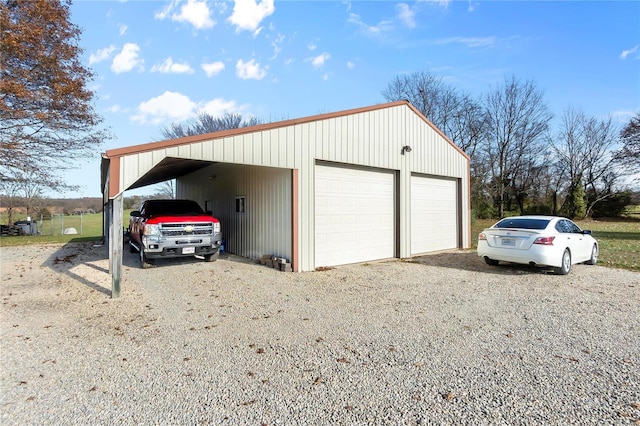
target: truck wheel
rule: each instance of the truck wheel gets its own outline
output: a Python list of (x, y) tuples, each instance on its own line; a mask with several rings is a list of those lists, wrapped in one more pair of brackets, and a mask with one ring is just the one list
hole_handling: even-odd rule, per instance
[(140, 252), (141, 268), (146, 269), (150, 268), (154, 266), (155, 262), (153, 259), (148, 259), (145, 254), (143, 250), (141, 248)]
[(217, 252), (212, 254), (206, 255), (204, 255), (204, 260), (207, 262), (215, 262), (219, 257), (219, 253), (217, 250)]

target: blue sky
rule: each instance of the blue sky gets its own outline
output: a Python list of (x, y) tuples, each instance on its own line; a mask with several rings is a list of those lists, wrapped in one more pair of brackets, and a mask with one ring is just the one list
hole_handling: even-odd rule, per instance
[[(264, 0), (208, 1), (202, 0), (162, 1), (74, 1), (71, 20), (82, 29), (83, 62), (94, 71), (95, 79), (89, 86), (96, 92), (96, 108), (117, 138), (106, 143), (101, 151), (159, 140), (161, 128), (204, 111), (216, 115), (231, 111), (269, 122), (371, 105), (385, 102), (381, 93), (397, 75), (416, 72), (429, 72), (446, 79), (452, 86), (477, 97), (512, 75), (523, 80), (534, 80), (557, 118), (569, 105), (597, 118), (612, 117), (623, 125), (640, 107), (640, 1), (416, 1), (280, 1)], [(67, 197), (100, 196), (99, 155), (64, 175), (68, 183), (82, 186), (78, 193), (66, 193)], [(154, 191), (150, 189), (134, 192), (142, 194)]]

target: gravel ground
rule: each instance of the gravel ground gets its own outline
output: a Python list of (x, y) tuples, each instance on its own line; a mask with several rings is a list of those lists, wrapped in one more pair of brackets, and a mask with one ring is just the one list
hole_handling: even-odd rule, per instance
[(0, 421), (1, 425), (144, 424), (242, 425), (347, 424), (510, 424), (640, 424), (640, 273), (577, 264), (569, 276), (556, 276), (528, 266), (489, 267), (472, 252), (453, 252), (417, 258), (346, 266), (315, 273), (283, 273), (229, 255), (212, 264), (195, 259), (161, 260), (155, 269), (141, 270), (135, 254), (124, 253), (122, 298), (111, 299), (106, 248), (83, 244), (1, 248), (1, 322)]

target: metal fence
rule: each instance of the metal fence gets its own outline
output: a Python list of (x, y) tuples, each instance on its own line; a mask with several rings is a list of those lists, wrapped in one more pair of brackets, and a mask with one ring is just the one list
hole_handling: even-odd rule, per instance
[(24, 220), (16, 221), (13, 226), (3, 226), (2, 235), (83, 235), (83, 225), (84, 219), (82, 214), (75, 215), (53, 214), (46, 219), (42, 216), (38, 219), (28, 217)]
[(83, 235), (83, 214), (74, 215), (52, 214), (50, 219), (45, 219), (41, 216), (38, 222), (38, 233), (41, 235)]

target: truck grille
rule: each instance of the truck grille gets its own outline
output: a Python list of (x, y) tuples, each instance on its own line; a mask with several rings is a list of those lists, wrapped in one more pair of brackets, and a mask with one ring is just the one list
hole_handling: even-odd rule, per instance
[(181, 236), (204, 235), (209, 235), (213, 234), (213, 223), (168, 223), (170, 224), (164, 223), (160, 226), (161, 235), (165, 237)]

